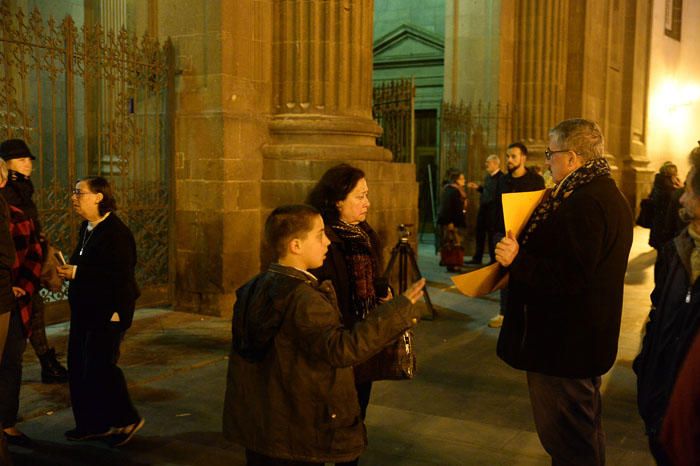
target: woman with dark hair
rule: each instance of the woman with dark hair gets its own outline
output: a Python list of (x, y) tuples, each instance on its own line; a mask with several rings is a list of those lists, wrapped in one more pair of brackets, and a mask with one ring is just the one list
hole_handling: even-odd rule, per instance
[[(367, 182), (363, 171), (345, 163), (328, 169), (307, 197), (307, 203), (315, 207), (321, 212), (326, 228), (326, 234), (331, 242), (322, 268), (310, 271), (320, 280), (331, 280), (335, 289), (344, 326), (350, 329), (358, 322), (364, 320), (378, 304), (393, 298), (388, 283), (380, 278), (381, 270), (381, 249), (378, 236), (365, 220), (370, 206)], [(360, 409), (360, 416), (364, 421), (371, 391), (372, 381), (358, 378), (360, 371), (356, 371), (356, 387)], [(356, 460), (343, 465), (357, 465)]]
[(465, 175), (457, 169), (451, 169), (447, 172), (448, 182), (443, 188), (437, 221), (441, 228), (441, 246), (442, 264), (447, 267), (448, 272), (460, 272), (463, 264), (463, 252), (462, 245), (465, 237), (467, 198), (464, 188), (465, 184)]
[(139, 294), (134, 274), (136, 262), (136, 247), (132, 233), (115, 213), (117, 206), (108, 181), (101, 177), (89, 177), (78, 181), (71, 197), (73, 208), (85, 220), (81, 225), (78, 243), (70, 259), (70, 263), (59, 268), (59, 275), (70, 282), (68, 297), (71, 310), (71, 319), (68, 349), (69, 386), (76, 427), (65, 433), (67, 439), (75, 441), (104, 437), (113, 446), (125, 445), (145, 423), (131, 403), (123, 373), (117, 365), (120, 344), (127, 329), (131, 326), (136, 300)]

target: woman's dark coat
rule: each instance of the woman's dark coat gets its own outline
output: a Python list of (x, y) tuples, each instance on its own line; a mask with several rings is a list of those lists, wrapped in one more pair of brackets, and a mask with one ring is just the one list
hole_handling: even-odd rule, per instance
[(654, 180), (652, 191), (650, 196), (654, 207), (654, 214), (651, 229), (650, 227), (649, 245), (658, 250), (666, 243), (675, 237), (677, 231), (672, 230), (667, 224), (668, 211), (671, 206), (672, 195), (676, 189), (673, 184), (672, 177), (662, 173), (657, 173)]
[(585, 378), (602, 375), (611, 367), (616, 357), (621, 317), (624, 279), (632, 237), (633, 220), (629, 205), (610, 177), (599, 177), (577, 189), (532, 233), (528, 242), (522, 246), (510, 268), (509, 297), (497, 348), (498, 356), (515, 368), (560, 377)]
[[(98, 224), (86, 238), (87, 220), (82, 223), (76, 248), (71, 257), (69, 263), (77, 266), (77, 274), (70, 284), (68, 296), (71, 309), (71, 324), (87, 330), (106, 328), (114, 312), (119, 315), (122, 330), (128, 329), (132, 322), (135, 306), (139, 293), (134, 274), (136, 263), (136, 247), (134, 237), (129, 229), (113, 211), (109, 216)], [(84, 250), (82, 256), (79, 252), (84, 243)]]
[(690, 257), (694, 244), (686, 229), (678, 237), (665, 245), (659, 255), (655, 268), (655, 287), (651, 295), (652, 305), (640, 353), (635, 360), (633, 366), (638, 378), (637, 385), (637, 395), (639, 412), (645, 422), (648, 434), (655, 434), (659, 431), (668, 402), (680, 367), (695, 336), (700, 328), (700, 286), (697, 281), (691, 284), (691, 272)]
[(459, 189), (451, 185), (446, 185), (441, 195), (441, 199), (437, 221), (438, 225), (447, 225), (451, 223), (456, 227), (461, 228), (466, 227), (465, 205), (465, 201)]

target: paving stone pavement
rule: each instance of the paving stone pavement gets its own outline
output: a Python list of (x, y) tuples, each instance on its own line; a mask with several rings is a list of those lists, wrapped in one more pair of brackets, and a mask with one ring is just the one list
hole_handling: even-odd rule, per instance
[[(494, 355), (498, 330), (487, 328), (487, 322), (498, 311), (498, 295), (470, 300), (452, 288), (449, 276), (438, 264), (432, 244), (421, 244), (418, 251), (421, 270), (429, 281), (429, 293), (439, 313), (437, 320), (422, 322), (416, 330), (418, 373), (413, 381), (379, 382), (374, 386), (367, 419), (369, 446), (360, 463), (365, 466), (490, 465), (545, 465), (550, 463), (534, 431), (524, 373), (509, 368)], [(10, 447), (17, 465), (244, 465), (243, 449), (227, 443), (221, 435), (221, 415), (230, 337), (230, 319), (201, 316), (164, 309), (137, 310), (137, 318), (122, 347), (121, 361), (134, 402), (146, 420), (145, 426), (124, 449), (112, 449), (99, 441), (75, 443), (65, 441), (62, 432), (73, 427), (67, 387), (41, 385), (39, 367), (30, 347), (26, 353), (20, 412), (23, 420), (17, 425), (36, 442), (31, 449)], [(649, 230), (636, 229), (627, 277), (620, 349), (615, 367), (603, 378), (603, 420), (607, 435), (607, 459), (609, 465), (653, 466), (635, 403), (635, 378), (630, 365), (639, 347), (640, 333), (648, 311), (655, 254), (646, 244)], [(60, 353), (66, 353), (67, 322), (50, 327), (50, 339)]]

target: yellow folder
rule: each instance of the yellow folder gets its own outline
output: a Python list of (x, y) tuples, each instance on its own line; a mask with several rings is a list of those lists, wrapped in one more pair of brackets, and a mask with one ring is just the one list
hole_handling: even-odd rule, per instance
[[(506, 286), (508, 282), (508, 274), (499, 263), (495, 263), (468, 273), (452, 277), (454, 283), (459, 291), (470, 297), (477, 297), (489, 294)], [(505, 228), (506, 232), (512, 231), (516, 237), (521, 233), (531, 215), (542, 200), (547, 190), (502, 194), (502, 200)]]

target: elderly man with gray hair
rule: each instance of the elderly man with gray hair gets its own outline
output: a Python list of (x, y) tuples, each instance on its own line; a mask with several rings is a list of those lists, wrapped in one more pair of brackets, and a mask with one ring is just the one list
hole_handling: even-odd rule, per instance
[(629, 205), (611, 177), (609, 165), (603, 157), (604, 143), (602, 132), (595, 122), (578, 118), (562, 121), (549, 131), (549, 145), (545, 151), (556, 186), (544, 196), (518, 239), (510, 232), (496, 247), (496, 260), (510, 272), (509, 297), (498, 343), (498, 356), (513, 367), (526, 371), (534, 420), (540, 440), (555, 465), (603, 465), (605, 461), (605, 437), (601, 421), (600, 376), (611, 368), (616, 358), (621, 317), (624, 279), (632, 239), (633, 219)]
[(485, 165), (486, 174), (483, 181), (480, 185), (474, 182), (467, 183), (467, 188), (477, 190), (480, 194), (480, 198), (479, 209), (477, 214), (476, 231), (476, 248), (471, 260), (467, 263), (472, 264), (481, 265), (484, 248), (484, 241), (486, 240), (491, 263), (495, 261), (495, 236), (498, 216), (496, 209), (500, 206), (497, 197), (497, 192), (500, 178), (503, 174), (500, 169), (500, 160), (497, 155), (491, 154), (486, 158)]

